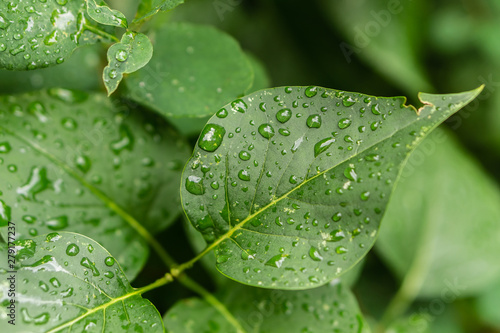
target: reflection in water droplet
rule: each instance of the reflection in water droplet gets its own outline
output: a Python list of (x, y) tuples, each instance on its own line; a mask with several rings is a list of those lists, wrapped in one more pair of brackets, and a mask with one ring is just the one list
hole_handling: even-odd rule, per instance
[(202, 131), (200, 135), (200, 138), (198, 142), (198, 146), (202, 149), (208, 152), (213, 152), (218, 149), (222, 142), (226, 132), (225, 128), (219, 125), (215, 124), (207, 124)]
[(197, 195), (201, 195), (205, 193), (205, 190), (203, 184), (203, 180), (202, 178), (197, 176), (191, 175), (186, 178), (186, 182), (185, 184), (186, 190), (192, 194)]
[(111, 266), (115, 263), (115, 259), (112, 257), (110, 256), (105, 258), (105, 263), (107, 266)]
[(318, 114), (314, 114), (316, 115), (310, 115), (307, 120), (307, 126), (310, 128), (320, 128), (322, 123), (322, 120), (320, 115)]
[(355, 104), (356, 103), (356, 99), (355, 101), (351, 96), (347, 96), (345, 97), (344, 97), (343, 101), (343, 105), (347, 107), (349, 107)]
[(238, 174), (239, 179), (240, 179), (244, 181), (250, 181), (250, 175), (248, 171), (246, 170), (240, 170)]
[(73, 244), (69, 244), (66, 250), (66, 254), (69, 256), (76, 256), (80, 251), (79, 247), (75, 244), (71, 243)]
[(335, 139), (331, 137), (330, 137), (322, 140), (315, 144), (314, 149), (314, 156), (316, 157), (320, 154), (327, 150), (335, 141)]
[(318, 91), (318, 88), (314, 86), (310, 86), (305, 89), (305, 95), (310, 98), (311, 98), (317, 95)]
[(274, 128), (269, 124), (263, 124), (259, 126), (258, 131), (264, 138), (268, 139), (272, 138), (275, 134)]
[(268, 260), (265, 264), (265, 265), (277, 268), (280, 268), (285, 260), (288, 256), (289, 255), (279, 254), (274, 256)]
[(234, 100), (236, 101), (231, 102), (231, 105), (233, 109), (234, 110), (241, 113), (245, 113), (248, 107), (246, 103), (241, 99)]
[(250, 159), (251, 157), (250, 153), (247, 152), (243, 150), (239, 152), (239, 158), (244, 161), (246, 161)]
[(345, 129), (349, 127), (351, 125), (352, 121), (348, 118), (344, 118), (340, 120), (339, 119), (338, 126), (341, 129)]
[(341, 230), (335, 230), (330, 233), (330, 237), (331, 236), (329, 240), (333, 242), (337, 242), (342, 240), (346, 237), (344, 232)]
[(292, 115), (292, 111), (289, 109), (285, 108), (278, 111), (276, 115), (277, 120), (282, 123), (286, 123), (287, 121), (291, 119)]
[(323, 259), (323, 258), (319, 252), (317, 248), (313, 247), (311, 247), (309, 251), (309, 256), (315, 261), (322, 261)]

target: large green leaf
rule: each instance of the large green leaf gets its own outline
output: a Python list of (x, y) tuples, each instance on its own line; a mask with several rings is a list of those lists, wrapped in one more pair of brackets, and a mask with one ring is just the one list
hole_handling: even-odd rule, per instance
[[(303, 291), (296, 291), (268, 290), (243, 286), (233, 286), (223, 293), (223, 301), (242, 326), (248, 332), (271, 333), (343, 332), (347, 333), (356, 332), (362, 333), (370, 331), (363, 318), (355, 298), (349, 290), (340, 284), (334, 284), (313, 290)], [(236, 329), (218, 312), (205, 301), (193, 298), (178, 302), (164, 317), (165, 326), (170, 333), (195, 333), (199, 332), (214, 333), (218, 332), (231, 333), (237, 333)]]
[[(0, 313), (2, 331), (29, 332), (155, 332), (164, 332), (162, 319), (155, 307), (147, 300), (142, 298), (139, 290), (132, 288), (120, 266), (107, 250), (93, 240), (82, 235), (72, 233), (60, 232), (15, 242), (16, 258), (15, 274), (11, 267), (7, 267), (7, 259), (0, 262), (0, 297), (3, 301)], [(8, 315), (10, 280), (6, 279), (15, 275), (16, 287), (15, 304), (16, 310), (15, 327), (6, 322), (11, 319)], [(0, 252), (3, 258), (7, 258), (7, 249), (4, 245)]]
[(145, 66), (150, 60), (153, 54), (153, 47), (148, 37), (141, 33), (129, 31), (124, 34), (120, 42), (113, 45), (109, 48), (107, 54), (108, 64), (103, 71), (103, 80), (109, 95), (116, 90), (123, 77), (123, 74), (131, 73)]
[[(140, 110), (134, 110), (109, 99), (103, 94), (94, 94), (58, 89), (51, 89), (45, 92), (37, 92), (14, 96), (0, 96), (0, 203), (10, 211), (9, 220), (16, 222), (18, 240), (59, 230), (74, 231), (91, 237), (105, 246), (121, 264), (130, 279), (135, 276), (147, 258), (147, 246), (141, 230), (147, 229), (152, 233), (164, 228), (177, 217), (180, 209), (178, 190), (181, 168), (188, 155), (187, 147), (165, 123), (159, 116)], [(0, 226), (4, 226), (7, 222), (0, 218)], [(1, 233), (5, 236), (6, 230), (2, 227)]]
[(487, 289), (475, 300), (475, 304), (476, 312), (483, 321), (492, 325), (498, 329), (500, 329), (500, 278), (493, 287)]
[(467, 296), (487, 288), (500, 279), (500, 267), (498, 263), (498, 253), (500, 253), (500, 192), (498, 187), (446, 132), (440, 131), (428, 137), (409, 159), (384, 218), (376, 248), (400, 278), (410, 274), (416, 288), (420, 287), (420, 295), (426, 297), (439, 297), (446, 289), (455, 298)]
[(475, 98), (482, 88), (459, 94), (441, 95), (419, 94), (424, 105), (417, 116), (414, 108), (404, 106), (405, 98), (382, 98), (315, 87), (287, 87), (263, 90), (236, 100), (218, 111), (202, 131), (192, 157), (186, 165), (182, 178), (181, 195), (184, 209), (193, 226), (202, 233), (210, 246), (207, 250), (216, 249), (217, 267), (223, 274), (243, 283), (262, 287), (288, 289), (304, 289), (324, 284), (348, 270), (364, 256), (374, 243), (382, 217), (400, 169), (407, 156), (428, 132), (453, 113)]
[(156, 14), (161, 11), (168, 11), (176, 7), (184, 2), (184, 0), (140, 0), (139, 7), (136, 16), (133, 22), (136, 23), (146, 19)]
[(88, 21), (85, 15), (86, 11), (86, 5), (84, 0), (59, 0), (43, 1), (19, 0), (15, 2), (5, 1), (0, 2), (0, 67), (12, 70), (28, 70), (46, 67), (64, 62), (78, 46), (97, 42), (103, 36), (108, 36), (104, 26), (96, 25)]
[(152, 37), (155, 47), (153, 57), (147, 66), (125, 78), (128, 90), (128, 94), (132, 99), (149, 107), (163, 115), (174, 117), (200, 117), (211, 115), (221, 106), (242, 95), (253, 83), (253, 71), (245, 55), (235, 40), (224, 33), (212, 27), (185, 23), (164, 24)]

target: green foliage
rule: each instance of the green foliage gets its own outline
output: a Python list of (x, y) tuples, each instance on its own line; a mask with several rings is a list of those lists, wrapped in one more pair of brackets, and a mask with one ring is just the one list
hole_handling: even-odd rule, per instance
[(70, 56), (74, 49), (80, 46), (97, 42), (104, 36), (108, 35), (108, 29), (89, 20), (86, 15), (86, 6), (84, 0), (69, 1), (65, 0), (42, 1), (20, 0), (15, 3), (7, 1), (0, 2), (0, 28), (2, 32), (0, 36), (0, 68), (5, 68), (11, 70), (31, 70), (63, 63), (66, 58)]
[[(68, 230), (86, 235), (105, 245), (120, 263), (129, 278), (133, 278), (139, 271), (147, 259), (148, 247), (138, 228), (156, 232), (171, 224), (180, 212), (178, 191), (181, 168), (187, 156), (187, 147), (162, 120), (143, 111), (129, 109), (124, 105), (116, 105), (103, 94), (91, 94), (54, 88), (50, 90), (0, 98), (0, 145), (2, 149), (0, 171), (1, 186), (5, 191), (1, 199), (12, 213), (8, 220), (19, 221), (16, 232), (18, 240), (55, 231)], [(1, 232), (5, 240), (8, 232), (4, 227)], [(0, 225), (5, 226), (7, 221), (2, 219)]]
[[(97, 242), (84, 236), (72, 233), (62, 232), (16, 241), (16, 270), (19, 275), (28, 277), (18, 284), (17, 305), (20, 309), (16, 329), (20, 332), (76, 332), (92, 330), (105, 332), (130, 331), (164, 332), (163, 324), (156, 308), (147, 300), (141, 297), (142, 290), (131, 287), (117, 260)], [(9, 272), (11, 271), (3, 260), (0, 267), (1, 289), (4, 296), (10, 287)], [(0, 253), (7, 258), (7, 251), (4, 246)]]
[(216, 252), (218, 270), (237, 281), (254, 286), (284, 289), (303, 289), (325, 284), (349, 269), (363, 257), (374, 243), (382, 217), (400, 168), (407, 156), (431, 129), (476, 97), (481, 89), (465, 93), (452, 95), (436, 95), (422, 94), (420, 99), (426, 105), (415, 114), (415, 108), (404, 106), (405, 98), (380, 98), (310, 86), (268, 89), (237, 99), (219, 110), (202, 131), (192, 158), (187, 164), (182, 177), (181, 194), (184, 208), (190, 221)]
[[(500, 81), (500, 43), (498, 37), (500, 7), (496, 1), (336, 1), (312, 0), (305, 4), (291, 1), (184, 0), (0, 0), (0, 332), (216, 332), (459, 333), (500, 332), (499, 296), (500, 178)], [(417, 91), (463, 93), (431, 94)]]

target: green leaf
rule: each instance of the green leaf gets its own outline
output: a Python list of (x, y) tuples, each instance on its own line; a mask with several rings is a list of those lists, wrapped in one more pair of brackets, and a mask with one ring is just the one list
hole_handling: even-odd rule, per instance
[(134, 18), (133, 23), (137, 23), (150, 17), (156, 14), (161, 11), (168, 11), (176, 7), (184, 2), (184, 0), (141, 0), (139, 6), (135, 19)]
[(103, 74), (103, 80), (109, 95), (113, 93), (117, 88), (122, 79), (124, 74), (132, 73), (145, 66), (150, 60), (153, 54), (153, 47), (148, 37), (142, 33), (132, 32), (126, 32), (122, 37), (121, 42), (115, 44), (110, 47), (107, 54), (108, 64), (104, 69)]
[[(161, 317), (155, 307), (147, 300), (141, 297), (140, 290), (132, 288), (120, 266), (107, 250), (93, 240), (82, 235), (72, 233), (60, 232), (15, 242), (16, 256), (16, 271), (15, 276), (17, 284), (15, 303), (17, 313), (14, 330), (18, 332), (79, 332), (88, 331), (111, 332), (132, 331), (163, 332), (164, 330)], [(0, 295), (3, 300), (8, 300), (10, 281), (6, 279), (12, 275), (12, 268), (7, 267), (7, 260), (2, 260), (0, 267)], [(0, 312), (4, 327), (6, 327), (8, 309), (2, 305)], [(4, 245), (1, 251), (2, 258), (7, 258), (7, 249)]]
[[(340, 284), (335, 284), (309, 291), (296, 291), (268, 290), (243, 286), (234, 286), (227, 288), (223, 298), (224, 302), (236, 318), (248, 332), (273, 333), (333, 332), (370, 332), (363, 318), (355, 298), (349, 290)], [(217, 332), (236, 333), (235, 328), (214, 308), (203, 300), (194, 298), (180, 301), (164, 316), (165, 325), (169, 333), (191, 333), (200, 332), (213, 333)]]
[(120, 27), (127, 28), (128, 26), (127, 20), (124, 14), (117, 10), (114, 10), (108, 7), (104, 1), (100, 1), (98, 5), (95, 0), (86, 0), (87, 4), (87, 12), (90, 17), (97, 22), (102, 24)]
[[(29, 237), (61, 230), (77, 232), (93, 238), (107, 248), (120, 263), (130, 280), (136, 275), (147, 259), (148, 248), (144, 237), (163, 229), (176, 219), (180, 210), (178, 190), (182, 165), (189, 155), (187, 147), (159, 116), (131, 108), (109, 99), (103, 94), (92, 94), (60, 89), (51, 90), (20, 95), (0, 97), (0, 190), (2, 194), (0, 202), (6, 212), (10, 212), (7, 219), (0, 219), (0, 226), (4, 226), (7, 220), (16, 222), (17, 239), (25, 239)], [(8, 232), (2, 227), (1, 234), (5, 236)]]
[(382, 217), (400, 169), (407, 156), (429, 131), (477, 96), (482, 88), (459, 94), (442, 95), (420, 94), (421, 101), (425, 104), (416, 115), (414, 108), (404, 106), (405, 98), (382, 98), (315, 87), (287, 87), (263, 90), (236, 100), (218, 111), (202, 132), (191, 158), (186, 165), (182, 177), (181, 195), (184, 209), (192, 225), (202, 233), (210, 245), (206, 251), (216, 249), (218, 271), (229, 277), (243, 283), (261, 287), (287, 289), (304, 289), (325, 284), (348, 270), (364, 256), (374, 243)]
[[(0, 91), (4, 94), (10, 94), (19, 93), (55, 87), (64, 87), (67, 89), (71, 89), (99, 91), (102, 89), (102, 79), (100, 78), (102, 71), (102, 66), (101, 62), (105, 55), (101, 44), (95, 44), (77, 48), (69, 59), (60, 65), (34, 71), (18, 71), (0, 70)], [(86, 76), (81, 74), (86, 72)]]
[(266, 69), (260, 60), (253, 55), (247, 52), (246, 55), (249, 62), (253, 70), (254, 76), (253, 83), (251, 87), (246, 92), (246, 94), (260, 90), (265, 89), (270, 87), (270, 79)]
[(159, 113), (171, 117), (202, 117), (213, 114), (221, 106), (242, 95), (252, 85), (253, 79), (252, 69), (245, 55), (235, 40), (226, 34), (210, 26), (196, 25), (185, 23), (174, 23), (165, 25), (154, 34), (155, 52), (148, 66), (130, 75), (125, 79), (128, 90), (128, 96), (135, 101), (144, 104)]
[(74, 49), (80, 46), (97, 42), (103, 37), (108, 38), (114, 38), (109, 33), (109, 29), (98, 25), (92, 25), (85, 16), (86, 9), (85, 0), (75, 0), (71, 1), (63, 0), (46, 2), (26, 0), (18, 0), (16, 3), (5, 1), (0, 2), (0, 28), (2, 32), (0, 36), (0, 68), (5, 68), (11, 70), (28, 70), (43, 68), (62, 63), (70, 56)]
[(500, 205), (500, 192), (498, 187), (462, 148), (455, 142), (454, 138), (442, 131), (431, 134), (410, 157), (385, 215), (376, 248), (399, 278), (410, 275), (417, 293), (424, 297), (439, 297), (446, 289), (450, 297), (459, 298), (476, 293), (487, 288), (500, 279), (500, 268), (498, 261), (500, 230)]
[(500, 279), (496, 281), (495, 285), (489, 288), (476, 299), (474, 303), (478, 316), (485, 322), (490, 324), (500, 330)]

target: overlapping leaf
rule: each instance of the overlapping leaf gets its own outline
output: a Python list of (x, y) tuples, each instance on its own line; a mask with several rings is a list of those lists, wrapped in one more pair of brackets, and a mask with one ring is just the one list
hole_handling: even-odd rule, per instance
[[(328, 285), (314, 290), (298, 291), (267, 290), (242, 286), (232, 286), (222, 293), (224, 302), (238, 321), (247, 332), (274, 333), (334, 332), (345, 333), (357, 332), (361, 333), (370, 331), (362, 316), (355, 298), (349, 290), (340, 284)], [(164, 317), (165, 325), (170, 333), (195, 333), (199, 332), (214, 333), (218, 332), (231, 333), (237, 333), (236, 329), (210, 305), (203, 300), (195, 299), (189, 299), (178, 302)]]
[(253, 71), (245, 55), (235, 40), (226, 34), (212, 27), (185, 23), (173, 23), (165, 25), (156, 32), (153, 37), (155, 49), (154, 55), (148, 65), (125, 78), (129, 96), (135, 101), (145, 105), (159, 113), (171, 117), (202, 117), (211, 115), (221, 106), (242, 95), (253, 84)]
[[(16, 318), (7, 317), (11, 310), (2, 305), (0, 313), (2, 331), (14, 330), (16, 332), (118, 332), (123, 331), (146, 332), (164, 332), (162, 319), (155, 307), (147, 300), (142, 298), (139, 292), (131, 287), (124, 273), (114, 258), (100, 245), (91, 239), (79, 234), (60, 232), (15, 242), (16, 260), (14, 267), (7, 266), (7, 259), (0, 262), (0, 299), (9, 301), (10, 278), (13, 274), (17, 283), (15, 302)], [(3, 258), (7, 258), (7, 249), (4, 245), (0, 252)], [(15, 326), (8, 324), (7, 320), (15, 319)]]
[(137, 12), (136, 17), (133, 22), (136, 23), (147, 19), (161, 11), (167, 11), (172, 9), (185, 2), (182, 0), (140, 0), (139, 7)]
[(400, 169), (407, 156), (431, 129), (476, 97), (482, 88), (460, 94), (442, 95), (419, 94), (424, 105), (416, 115), (414, 108), (404, 106), (405, 98), (382, 98), (315, 87), (287, 87), (264, 90), (234, 101), (218, 111), (202, 131), (192, 157), (185, 167), (182, 180), (181, 193), (184, 208), (190, 221), (216, 252), (217, 266), (220, 272), (242, 283), (269, 288), (292, 289), (304, 289), (324, 284), (348, 270), (364, 256), (374, 243), (380, 223)]
[(100, 1), (96, 2), (96, 0), (86, 0), (87, 4), (87, 12), (90, 17), (97, 22), (102, 24), (126, 28), (128, 27), (127, 19), (120, 11), (109, 8), (104, 1)]
[(109, 29), (87, 20), (85, 0), (63, 0), (41, 1), (19, 0), (15, 2), (5, 1), (0, 2), (0, 67), (12, 70), (30, 70), (60, 64), (79, 46), (96, 42), (101, 39), (100, 35), (106, 35)]
[[(108, 99), (104, 94), (90, 94), (60, 89), (51, 89), (45, 92), (36, 92), (22, 95), (0, 97), (0, 204), (5, 212), (11, 212), (1, 219), (0, 226), (5, 225), (7, 220), (15, 222), (19, 239), (62, 230), (77, 232), (91, 237), (105, 246), (121, 264), (129, 278), (135, 277), (147, 258), (148, 248), (140, 229), (144, 228), (153, 233), (165, 227), (175, 219), (179, 212), (178, 186), (182, 165), (188, 156), (187, 147), (159, 117), (144, 111), (131, 108)], [(2, 236), (7, 233), (2, 227)]]
[(424, 297), (438, 297), (446, 291), (448, 297), (455, 299), (483, 291), (500, 279), (500, 269), (498, 262), (500, 231), (500, 192), (498, 187), (460, 147), (452, 136), (443, 131), (437, 131), (428, 137), (409, 159), (403, 171), (401, 180), (388, 207), (385, 215), (377, 244), (377, 250), (401, 279), (409, 273), (416, 288), (415, 292)]

